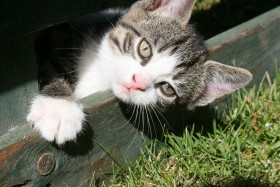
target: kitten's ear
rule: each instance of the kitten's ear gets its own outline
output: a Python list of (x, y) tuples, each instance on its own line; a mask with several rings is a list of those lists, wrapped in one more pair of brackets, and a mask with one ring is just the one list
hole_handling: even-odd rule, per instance
[(158, 14), (164, 16), (170, 17), (174, 17), (180, 20), (185, 24), (188, 23), (189, 20), (196, 0), (152, 0), (151, 3), (147, 9), (147, 10)]
[(250, 82), (252, 78), (252, 74), (248, 71), (244, 69), (226, 65), (217, 62), (211, 61), (210, 60), (205, 63), (206, 72), (205, 87), (201, 96), (196, 102), (194, 105), (197, 106), (203, 106), (214, 101), (215, 99), (220, 97), (226, 94), (228, 94), (246, 85)]

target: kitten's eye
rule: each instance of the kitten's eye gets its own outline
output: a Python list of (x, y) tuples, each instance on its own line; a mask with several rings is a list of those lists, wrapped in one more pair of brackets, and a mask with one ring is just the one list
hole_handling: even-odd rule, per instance
[(145, 64), (148, 60), (149, 60), (152, 55), (152, 49), (150, 44), (144, 39), (143, 38), (139, 44), (138, 49), (138, 53), (140, 57), (141, 57)]
[(174, 90), (168, 83), (165, 83), (161, 85), (160, 88), (161, 92), (165, 95), (171, 97), (175, 95), (175, 91)]

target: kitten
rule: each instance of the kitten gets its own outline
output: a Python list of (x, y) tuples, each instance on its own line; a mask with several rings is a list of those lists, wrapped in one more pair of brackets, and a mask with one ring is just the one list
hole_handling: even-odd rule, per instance
[(113, 28), (106, 33), (98, 46), (92, 39), (86, 39), (85, 43), (77, 61), (70, 63), (77, 73), (74, 79), (70, 79), (70, 84), (61, 77), (53, 79), (48, 85), (44, 86), (33, 101), (27, 118), (47, 141), (54, 141), (58, 144), (62, 144), (69, 140), (75, 139), (78, 132), (82, 131), (82, 124), (85, 118), (83, 107), (78, 100), (98, 91), (111, 90), (115, 96), (124, 102), (136, 105), (154, 106), (166, 109), (181, 106), (191, 109), (197, 106), (203, 106), (226, 94), (245, 86), (253, 77), (247, 70), (222, 64), (208, 59), (207, 50), (201, 36), (197, 34), (193, 27), (188, 23), (195, 0), (140, 0), (133, 4), (128, 12), (121, 17)]

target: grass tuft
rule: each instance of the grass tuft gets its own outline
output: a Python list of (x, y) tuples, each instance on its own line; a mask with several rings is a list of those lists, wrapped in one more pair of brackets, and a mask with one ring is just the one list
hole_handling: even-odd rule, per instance
[(220, 3), (221, 0), (197, 0), (195, 6), (195, 11), (202, 10), (207, 10), (219, 3)]

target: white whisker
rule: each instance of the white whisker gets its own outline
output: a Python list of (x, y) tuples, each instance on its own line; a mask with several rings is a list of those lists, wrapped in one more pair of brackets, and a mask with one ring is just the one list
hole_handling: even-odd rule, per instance
[(155, 136), (158, 137), (157, 135), (157, 131), (156, 124), (154, 122), (152, 114), (150, 110), (148, 108), (148, 111), (152, 121), (152, 123), (154, 127)]
[[(135, 126), (136, 130), (140, 129), (139, 128), (139, 123), (138, 123), (137, 123), (138, 117), (139, 114), (139, 121), (140, 123), (140, 111), (139, 111), (141, 107), (138, 105), (136, 105), (136, 109), (137, 107), (136, 112), (136, 116), (135, 123), (132, 124)], [(130, 144), (127, 149), (131, 148), (130, 147), (133, 143), (136, 137), (137, 133), (137, 130), (136, 132), (133, 139), (132, 140)], [(130, 136), (130, 134), (133, 130), (134, 129), (133, 127), (129, 134)], [(137, 125), (137, 129), (136, 126), (136, 124)]]
[(168, 121), (159, 110), (160, 109), (156, 109), (158, 108), (154, 105), (153, 105), (155, 110), (157, 111), (159, 115), (163, 118), (167, 126), (168, 124), (169, 126), (169, 122)]
[(156, 117), (158, 120), (162, 129), (164, 129), (164, 126), (161, 121), (158, 115), (157, 114), (158, 111), (156, 110), (154, 105), (151, 105), (152, 111), (153, 109), (155, 116), (156, 114)]
[(150, 124), (149, 117), (148, 115), (146, 106), (142, 107), (144, 108), (145, 114), (147, 118), (147, 124), (145, 125), (148, 125), (148, 132), (149, 130), (152, 136), (152, 132)]

